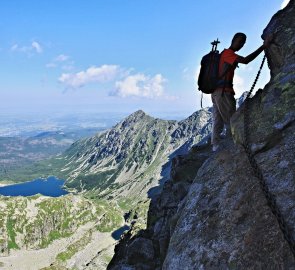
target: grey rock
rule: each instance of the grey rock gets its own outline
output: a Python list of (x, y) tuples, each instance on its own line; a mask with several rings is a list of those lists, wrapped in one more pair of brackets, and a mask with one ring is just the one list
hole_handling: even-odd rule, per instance
[[(265, 198), (260, 188), (258, 180), (254, 177), (248, 164), (247, 158), (242, 148), (235, 147), (232, 143), (229, 142), (226, 148), (209, 158), (208, 162), (201, 167), (191, 187), (185, 204), (181, 212), (178, 222), (171, 238), (166, 257), (162, 269), (221, 269), (222, 264), (224, 269), (230, 268), (235, 269), (272, 269), (273, 265), (279, 264), (284, 265), (285, 269), (293, 269), (292, 266), (295, 262), (288, 245), (284, 239), (276, 220), (266, 203)], [(294, 187), (287, 194), (294, 192)], [(293, 208), (289, 205), (288, 210)]]
[(127, 262), (132, 265), (139, 263), (144, 263), (151, 264), (152, 260), (153, 260), (155, 255), (154, 253), (153, 242), (149, 239), (148, 239), (140, 237), (138, 239), (137, 237), (134, 241), (133, 240), (129, 246), (127, 256)]
[(295, 112), (293, 111), (288, 113), (287, 113), (281, 122), (276, 123), (274, 126), (274, 128), (281, 131), (282, 130), (293, 122), (295, 121)]
[(139, 270), (133, 266), (127, 265), (116, 265), (116, 266), (111, 269), (114, 270)]
[(264, 148), (266, 147), (267, 143), (268, 142), (264, 142), (260, 143), (255, 143), (251, 144), (251, 150), (253, 154), (254, 152), (254, 154), (258, 152)]

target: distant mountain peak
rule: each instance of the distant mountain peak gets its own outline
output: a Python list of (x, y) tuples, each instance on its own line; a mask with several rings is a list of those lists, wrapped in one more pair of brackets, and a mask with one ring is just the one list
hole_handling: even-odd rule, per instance
[(131, 114), (132, 115), (141, 117), (142, 116), (149, 116), (142, 110), (140, 109)]
[(148, 121), (148, 122), (154, 119), (154, 118), (148, 115), (142, 110), (141, 109), (134, 112), (126, 117), (118, 123), (116, 124), (115, 128), (118, 127), (123, 127), (125, 128), (131, 126), (129, 125), (134, 125), (134, 124), (142, 122), (142, 120), (144, 121)]
[[(242, 94), (237, 100), (238, 107), (240, 107), (246, 99), (249, 92), (247, 91), (243, 92)], [(254, 95), (249, 96), (251, 97)]]
[(134, 121), (135, 120), (137, 121), (141, 119), (145, 119), (148, 118), (150, 119), (154, 118), (144, 112), (144, 111), (140, 109), (136, 111), (125, 118), (125, 120), (130, 120)]

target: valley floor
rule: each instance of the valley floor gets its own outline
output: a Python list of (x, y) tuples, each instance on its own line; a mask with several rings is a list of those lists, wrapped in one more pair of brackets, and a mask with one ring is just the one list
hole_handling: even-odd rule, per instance
[[(92, 230), (94, 226), (94, 222), (89, 222), (78, 229), (73, 235), (68, 238), (60, 239), (53, 241), (47, 248), (36, 250), (12, 250), (10, 256), (0, 257), (0, 268), (4, 270), (39, 270), (43, 268), (50, 269), (50, 265), (66, 267), (62, 269), (85, 269), (86, 263), (89, 267), (86, 269), (92, 269), (91, 264), (94, 268), (93, 269), (101, 270), (105, 269), (112, 254), (116, 240), (114, 240), (109, 232), (104, 233), (94, 230)], [(67, 250), (69, 246), (73, 246), (86, 235), (91, 236), (90, 241), (77, 252), (67, 260), (57, 260), (57, 255)]]

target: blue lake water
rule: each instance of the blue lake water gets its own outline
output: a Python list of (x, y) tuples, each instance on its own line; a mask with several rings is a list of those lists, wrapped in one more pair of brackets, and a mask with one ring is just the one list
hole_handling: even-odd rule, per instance
[(112, 237), (116, 240), (119, 240), (121, 235), (122, 235), (124, 231), (129, 230), (130, 228), (129, 226), (125, 224), (125, 225), (116, 230), (112, 233)]
[(53, 176), (51, 176), (46, 179), (39, 178), (34, 180), (23, 183), (15, 184), (2, 187), (0, 187), (0, 195), (9, 196), (31, 196), (39, 193), (46, 196), (57, 197), (70, 193), (62, 188), (65, 181), (57, 178)]

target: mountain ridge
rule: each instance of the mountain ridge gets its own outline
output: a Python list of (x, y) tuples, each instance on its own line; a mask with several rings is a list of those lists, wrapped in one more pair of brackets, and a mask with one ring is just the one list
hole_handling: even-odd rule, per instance
[[(208, 122), (210, 117), (210, 112), (206, 109), (201, 112), (196, 112), (182, 121), (170, 120), (164, 120), (147, 115), (143, 110), (139, 110), (133, 113), (121, 121), (112, 128), (97, 134), (93, 137), (74, 143), (70, 150), (65, 152), (65, 156), (70, 160), (77, 156), (76, 162), (84, 161), (83, 165), (89, 172), (99, 165), (104, 166), (109, 164), (109, 169), (116, 165), (123, 162), (128, 164), (128, 170), (136, 165), (145, 167), (150, 165), (156, 160), (158, 153), (166, 154), (181, 147), (183, 144), (187, 144), (189, 138), (191, 145), (202, 137), (200, 134), (199, 138), (193, 138), (197, 132), (201, 130), (202, 126)], [(84, 154), (80, 153), (78, 149), (74, 150), (77, 145), (81, 150), (81, 144), (84, 144), (84, 149), (88, 149)], [(193, 123), (193, 121), (199, 122), (200, 119), (204, 119), (202, 123)], [(120, 182), (117, 177), (115, 182)], [(86, 165), (85, 157), (88, 157)], [(171, 142), (174, 146), (170, 147)]]

